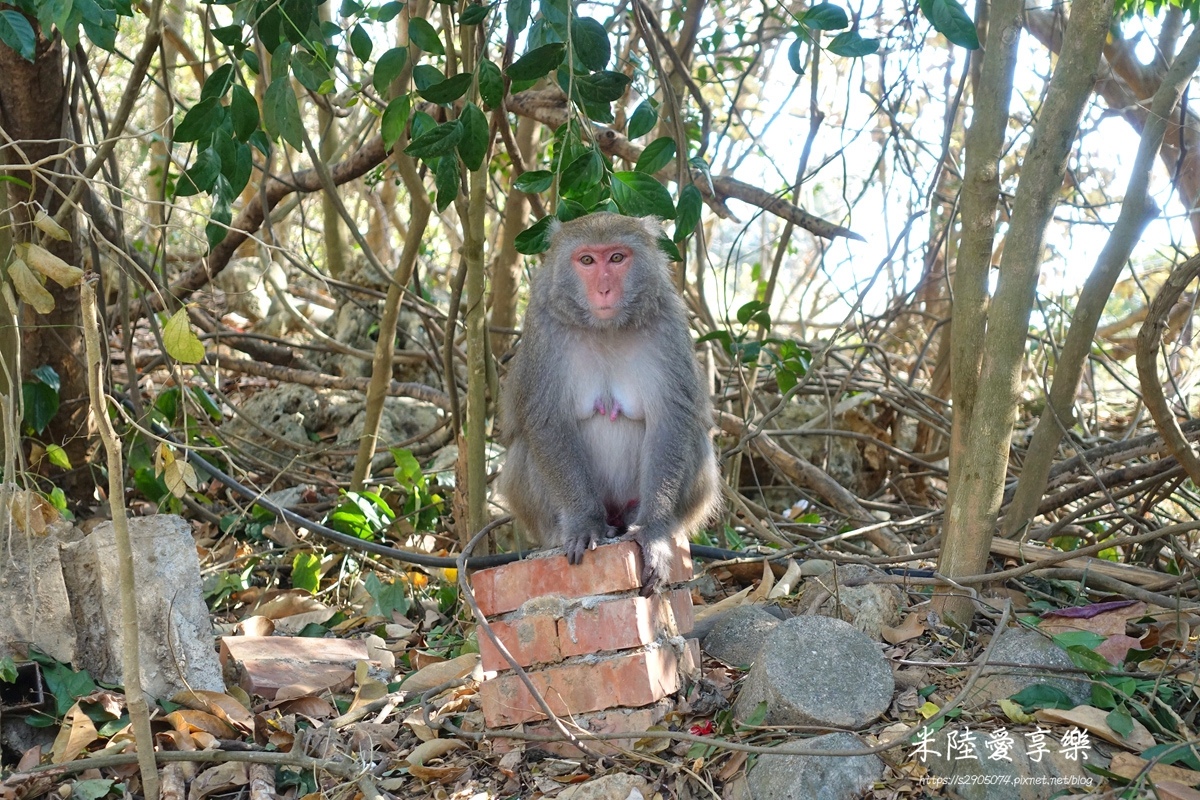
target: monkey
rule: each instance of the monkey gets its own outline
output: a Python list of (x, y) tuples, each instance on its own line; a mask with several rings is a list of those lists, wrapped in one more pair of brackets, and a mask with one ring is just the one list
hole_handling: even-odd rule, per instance
[(566, 222), (551, 221), (549, 250), (533, 278), (519, 349), (501, 388), (500, 439), (508, 448), (497, 489), (522, 527), (543, 546), (562, 546), (571, 565), (581, 564), (585, 552), (610, 538), (627, 534), (639, 544), (643, 556), (642, 595), (646, 597), (663, 587), (673, 555), (673, 539), (680, 530), (690, 535), (716, 512), (719, 502), (719, 474), (710, 434), (713, 422), (711, 400), (694, 355), (685, 306), (671, 281), (667, 259), (657, 243), (662, 233), (658, 220), (598, 212)]

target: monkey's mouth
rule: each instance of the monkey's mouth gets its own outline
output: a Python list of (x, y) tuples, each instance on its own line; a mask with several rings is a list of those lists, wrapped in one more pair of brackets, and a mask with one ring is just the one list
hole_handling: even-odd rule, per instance
[(600, 306), (598, 307), (593, 307), (592, 312), (594, 316), (601, 320), (612, 320), (616, 315), (618, 310), (616, 306)]

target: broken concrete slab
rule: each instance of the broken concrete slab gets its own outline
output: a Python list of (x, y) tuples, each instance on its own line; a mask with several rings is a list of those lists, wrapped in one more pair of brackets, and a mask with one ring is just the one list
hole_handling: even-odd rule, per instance
[(317, 694), (327, 690), (336, 692), (350, 687), (353, 683), (356, 662), (370, 660), (367, 644), (360, 640), (275, 636), (227, 636), (220, 639), (220, 659), (229, 674), (236, 677), (237, 683), (250, 694), (271, 700), (283, 686), (298, 686)]
[[(142, 686), (154, 698), (167, 698), (187, 688), (223, 692), (225, 687), (215, 649), (208, 609), (203, 599), (200, 568), (189, 524), (175, 514), (129, 518), (137, 593)], [(122, 627), (118, 558), (111, 520), (99, 524), (83, 540), (63, 546), (62, 561), (78, 638), (77, 666), (84, 667), (100, 682), (122, 683), (121, 635)]]

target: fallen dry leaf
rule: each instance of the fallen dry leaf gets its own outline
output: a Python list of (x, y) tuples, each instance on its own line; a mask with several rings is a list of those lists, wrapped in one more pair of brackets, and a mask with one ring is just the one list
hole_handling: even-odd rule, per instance
[(405, 759), (411, 774), (426, 782), (445, 782), (454, 780), (466, 770), (466, 765), (435, 767), (427, 766), (427, 762), (439, 758), (455, 750), (467, 748), (466, 744), (458, 740), (448, 739), (434, 739), (423, 743), (412, 750)]
[(250, 711), (232, 696), (221, 693), (199, 690), (185, 690), (172, 698), (172, 702), (194, 710), (208, 712), (246, 733), (253, 732), (253, 717)]
[(68, 712), (52, 746), (51, 759), (52, 764), (63, 764), (74, 760), (99, 738), (94, 724), (77, 701)]
[(225, 762), (205, 770), (198, 775), (191, 785), (187, 800), (200, 800), (214, 794), (222, 793), (241, 788), (249, 782), (249, 765), (244, 762)]
[(881, 632), (883, 637), (889, 644), (896, 645), (920, 636), (927, 630), (919, 614), (909, 613), (904, 619), (900, 625), (895, 627), (882, 627)]
[(1141, 752), (1155, 745), (1155, 740), (1146, 727), (1136, 720), (1132, 720), (1133, 729), (1128, 738), (1122, 737), (1109, 726), (1106, 719), (1109, 712), (1090, 706), (1083, 705), (1069, 710), (1057, 709), (1038, 709), (1035, 714), (1037, 719), (1046, 722), (1077, 726), (1116, 745)]
[(420, 693), (454, 680), (469, 675), (479, 666), (479, 655), (474, 653), (467, 653), (450, 660), (431, 664), (409, 675), (400, 685), (403, 690), (415, 693)]
[(1130, 649), (1139, 649), (1141, 644), (1139, 639), (1122, 634), (1117, 634), (1109, 637), (1093, 650), (1104, 658), (1111, 664), (1117, 666), (1122, 664)]
[(216, 716), (207, 712), (188, 709), (180, 709), (166, 715), (165, 720), (175, 729), (194, 734), (198, 732), (205, 732), (218, 738), (228, 739), (237, 737), (237, 731), (228, 723)]
[(1154, 783), (1154, 787), (1158, 800), (1200, 800), (1200, 792), (1185, 785), (1180, 783), (1168, 781)]
[(1124, 601), (1112, 601), (1101, 603), (1063, 609), (1046, 614), (1039, 626), (1040, 630), (1050, 635), (1071, 631), (1088, 631), (1104, 636), (1124, 635), (1128, 621), (1144, 616), (1147, 607), (1144, 602)]
[[(1180, 783), (1192, 786), (1200, 786), (1200, 772), (1172, 765), (1160, 764), (1155, 764), (1149, 768), (1149, 776), (1154, 783), (1168, 781)], [(1113, 754), (1109, 770), (1122, 777), (1131, 780), (1140, 774), (1151, 763), (1145, 759), (1123, 751), (1118, 751)]]

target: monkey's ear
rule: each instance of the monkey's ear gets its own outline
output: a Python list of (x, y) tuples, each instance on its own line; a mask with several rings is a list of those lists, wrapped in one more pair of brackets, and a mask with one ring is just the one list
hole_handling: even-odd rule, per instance
[(662, 225), (662, 220), (656, 216), (646, 216), (637, 218), (640, 223), (648, 235), (655, 240), (664, 235), (664, 231)]
[(551, 238), (555, 237), (563, 226), (562, 221), (555, 216), (551, 216), (548, 228), (548, 237)]

